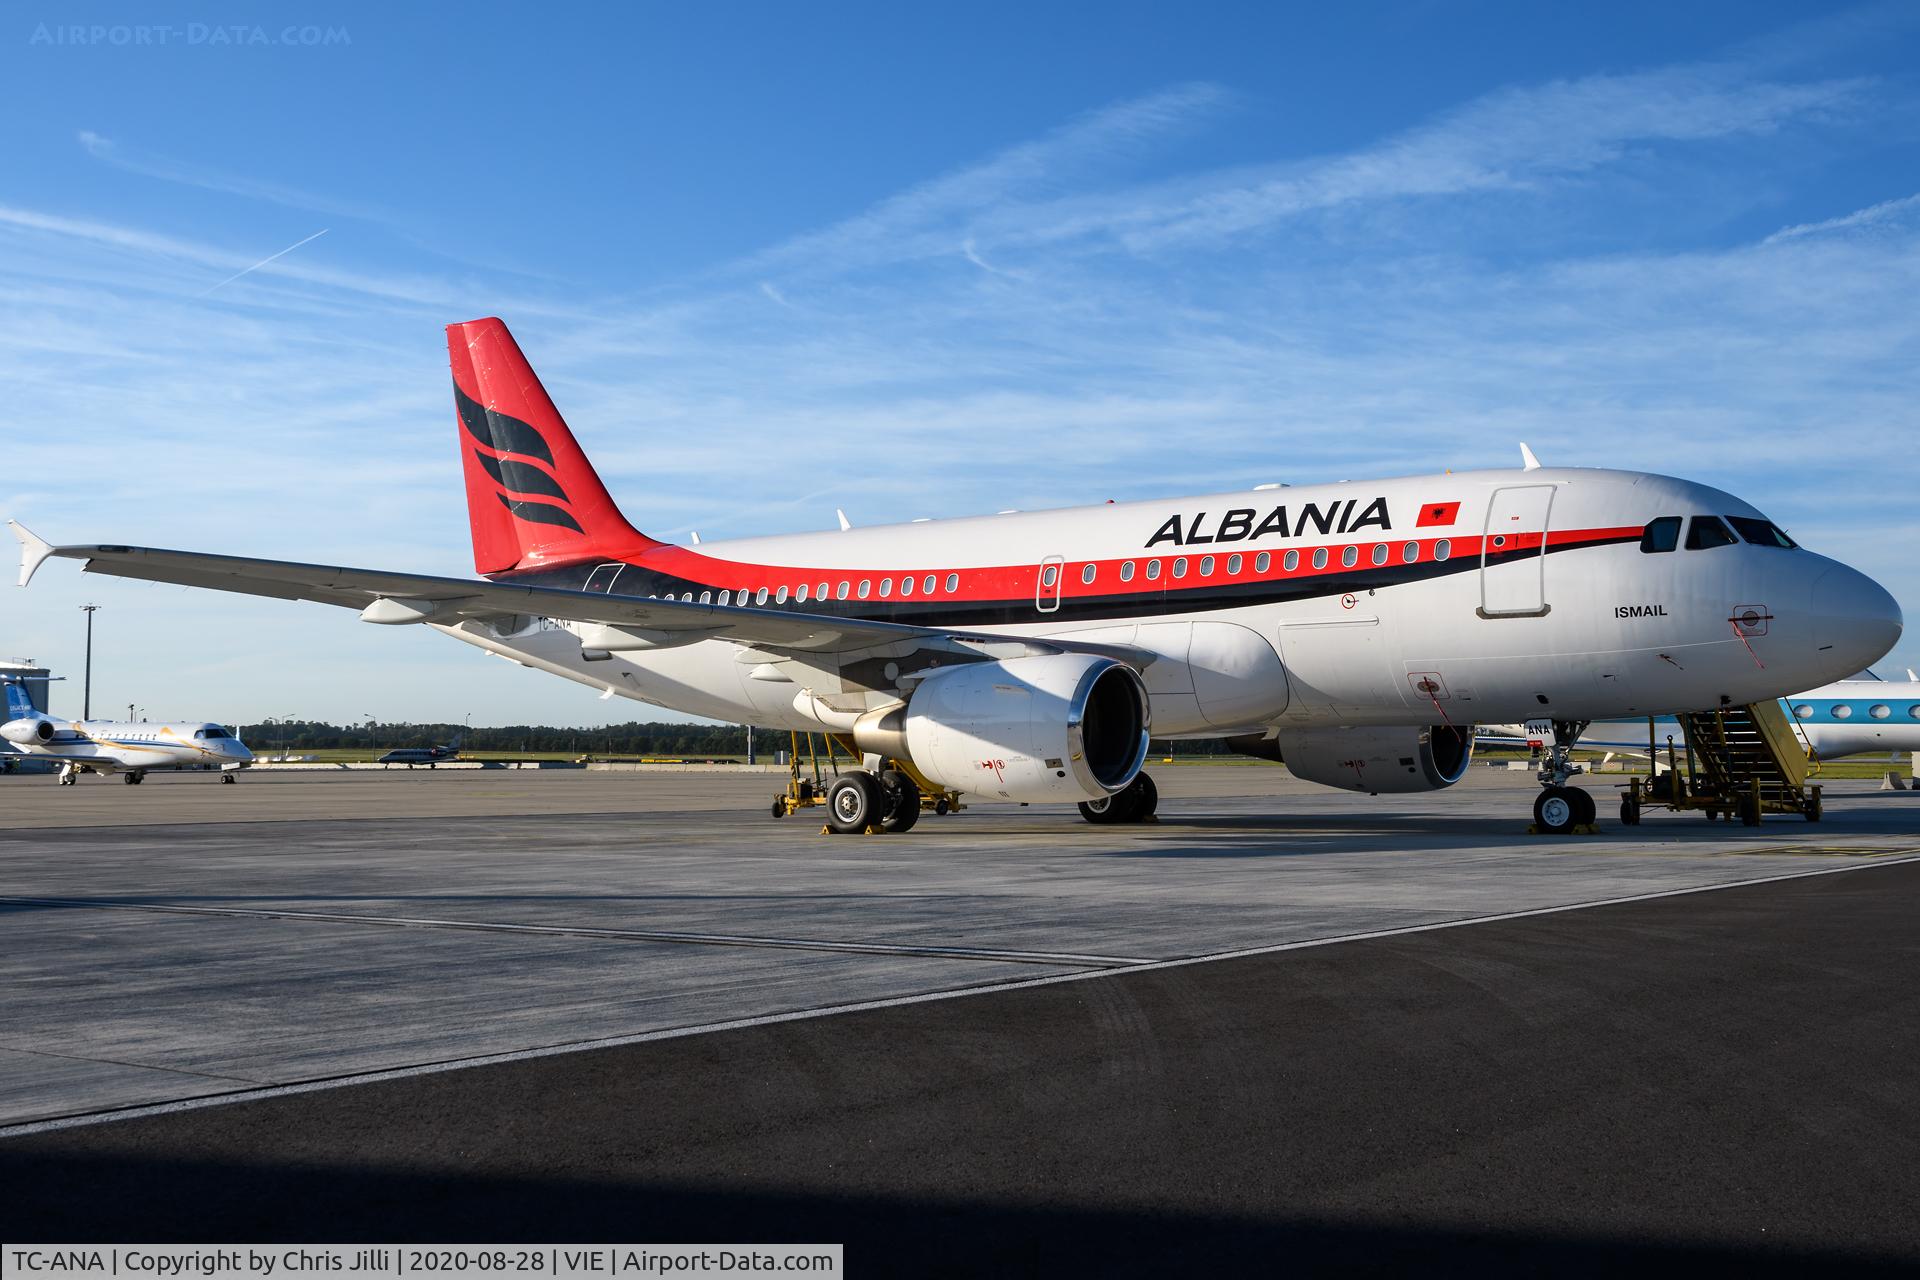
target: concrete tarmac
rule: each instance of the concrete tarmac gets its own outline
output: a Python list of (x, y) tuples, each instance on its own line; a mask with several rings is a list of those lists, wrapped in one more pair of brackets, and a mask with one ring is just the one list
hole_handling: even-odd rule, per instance
[[(1888, 1193), (1913, 1191), (1902, 1098), (1920, 1081), (1914, 1031), (1920, 802), (1853, 783), (1831, 789), (1826, 823), (1773, 819), (1756, 829), (1659, 814), (1599, 837), (1526, 838), (1531, 779), (1487, 769), (1435, 796), (1368, 798), (1301, 786), (1271, 767), (1161, 768), (1162, 823), (1097, 829), (1068, 812), (986, 805), (894, 837), (824, 838), (815, 818), (767, 818), (770, 777), (536, 773), (257, 774), (230, 788), (193, 775), (59, 789), (47, 778), (0, 779), (0, 1163), (9, 1214), (33, 1210), (51, 1238), (541, 1237), (738, 1238), (914, 1240), (984, 1264), (1047, 1258), (1071, 1227), (1134, 1243), (1108, 1260), (1151, 1258), (1138, 1215), (1192, 1235), (1341, 1252), (1377, 1235), (1393, 1246), (1557, 1251), (1570, 1240), (1617, 1260), (1639, 1250), (1859, 1263), (1920, 1257), (1906, 1214), (1885, 1215)], [(989, 1222), (1027, 1242), (997, 1254), (966, 1245)], [(613, 1211), (636, 1198), (667, 1216), (634, 1223)]]

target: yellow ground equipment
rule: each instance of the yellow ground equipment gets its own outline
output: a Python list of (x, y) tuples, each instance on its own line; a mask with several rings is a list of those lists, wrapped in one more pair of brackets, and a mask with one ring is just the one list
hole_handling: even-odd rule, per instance
[(1667, 770), (1657, 773), (1659, 755), (1653, 720), (1649, 721), (1650, 762), (1657, 768), (1654, 777), (1632, 779), (1621, 803), (1621, 821), (1627, 825), (1637, 825), (1644, 807), (1705, 811), (1710, 820), (1738, 816), (1745, 825), (1756, 826), (1766, 813), (1797, 813), (1816, 823), (1822, 816), (1821, 787), (1807, 785), (1810, 760), (1778, 702), (1771, 701), (1677, 716), (1688, 748), (1684, 774), (1677, 763), (1671, 736), (1666, 746)]
[[(785, 790), (773, 799), (770, 812), (776, 819), (792, 816), (805, 808), (825, 805), (834, 776), (841, 772), (840, 758), (844, 756), (847, 771), (863, 769), (863, 756), (846, 736), (835, 734), (804, 734), (790, 733), (789, 776)], [(906, 760), (883, 760), (880, 775), (883, 779), (890, 770), (903, 775), (917, 791), (918, 805), (911, 818), (897, 812), (887, 824), (867, 828), (870, 833), (910, 829), (920, 813), (929, 812), (942, 816), (963, 810), (960, 793), (935, 786)]]

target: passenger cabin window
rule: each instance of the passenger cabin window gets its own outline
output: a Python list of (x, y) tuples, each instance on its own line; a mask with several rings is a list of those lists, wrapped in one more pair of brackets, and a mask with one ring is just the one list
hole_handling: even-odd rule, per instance
[(789, 590), (784, 584), (777, 589), (775, 596), (775, 603), (783, 605), (787, 602), (789, 594)]
[(1176, 579), (1185, 578), (1188, 568), (1188, 562), (1186, 558), (1182, 557), (1173, 560), (1171, 570), (1171, 576)]
[(900, 593), (902, 597), (910, 597), (914, 591), (915, 579), (911, 576), (906, 576), (901, 579)]
[[(1290, 573), (1298, 569), (1300, 560), (1299, 551), (1291, 550), (1285, 553), (1282, 563), (1283, 570)], [(1267, 566), (1267, 553), (1262, 553), (1260, 557), (1261, 562), (1260, 567), (1263, 573)]]
[(1229, 556), (1227, 563), (1226, 572), (1230, 575), (1237, 575), (1242, 571), (1243, 559), (1238, 553)]
[(959, 582), (958, 575), (950, 573), (947, 577), (945, 587), (947, 593), (950, 594), (957, 592)]
[(1403, 545), (1401, 557), (1404, 563), (1416, 563), (1419, 557), (1419, 542), (1408, 542)]
[(794, 598), (797, 603), (805, 603), (809, 598), (809, 584), (801, 583), (795, 589)]
[(1837, 720), (1849, 719), (1853, 714), (1851, 706), (1844, 703), (1834, 704), (1831, 710), (1832, 716)]
[(836, 598), (840, 600), (845, 600), (849, 597), (851, 589), (851, 584), (849, 580), (843, 580), (838, 584)]
[(1094, 563), (1090, 562), (1083, 567), (1082, 576), (1083, 584), (1091, 584), (1095, 581), (1097, 569)]
[(1371, 558), (1374, 565), (1384, 565), (1388, 559), (1389, 549), (1386, 544), (1376, 544), (1372, 551)]
[[(1264, 574), (1268, 572), (1271, 564), (1271, 554), (1263, 551), (1257, 554), (1255, 562), (1256, 573)], [(1297, 564), (1297, 553), (1288, 553), (1294, 558)]]
[(767, 602), (769, 591), (767, 587), (760, 587), (755, 594), (755, 601), (756, 605), (763, 605)]
[(1451, 544), (1449, 539), (1441, 539), (1436, 542), (1434, 557), (1436, 561), (1446, 561), (1450, 556)]
[(924, 594), (931, 595), (935, 594), (936, 588), (936, 575), (929, 574), (925, 576), (922, 586)]
[(699, 603), (705, 605), (712, 603), (712, 592), (709, 590), (700, 593)]
[(1211, 576), (1215, 569), (1215, 559), (1211, 556), (1203, 556), (1199, 563), (1199, 574), (1203, 577)]
[(863, 579), (859, 585), (857, 594), (859, 599), (867, 599), (871, 594), (871, 589), (872, 585), (871, 580)]
[(1884, 704), (1874, 704), (1869, 709), (1870, 717), (1880, 720), (1888, 719), (1891, 714), (1891, 708)]
[(1342, 551), (1342, 566), (1347, 567), (1352, 567), (1358, 563), (1359, 553), (1357, 546), (1349, 545)]
[(829, 598), (829, 584), (826, 582), (820, 582), (817, 586), (814, 593), (817, 599), (824, 601)]
[(1680, 517), (1670, 516), (1655, 519), (1645, 526), (1640, 544), (1643, 553), (1664, 553), (1676, 550), (1682, 521)]
[(1770, 521), (1760, 518), (1736, 516), (1726, 516), (1726, 520), (1746, 543), (1755, 545), (1785, 549), (1793, 549), (1798, 546), (1789, 536)]
[(878, 593), (881, 598), (887, 598), (891, 596), (893, 583), (892, 579), (889, 577), (881, 580)]
[(1687, 550), (1709, 549), (1736, 543), (1735, 536), (1718, 517), (1697, 515), (1691, 518), (1686, 543)]
[(1159, 579), (1161, 569), (1161, 562), (1156, 559), (1148, 562), (1146, 569), (1146, 578), (1150, 581)]
[(1325, 547), (1314, 549), (1312, 560), (1312, 567), (1317, 570), (1326, 568), (1328, 561), (1328, 552)]
[(723, 607), (730, 605), (732, 592), (729, 590), (723, 590), (720, 594), (718, 603)]
[(1792, 709), (1795, 717), (1801, 719), (1806, 719), (1811, 717), (1814, 713), (1814, 708), (1809, 704), (1802, 703), (1795, 705)]

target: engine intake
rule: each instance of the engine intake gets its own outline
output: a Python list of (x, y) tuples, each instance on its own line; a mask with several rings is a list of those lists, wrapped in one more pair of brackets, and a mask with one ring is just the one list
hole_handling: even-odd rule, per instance
[(953, 790), (1026, 802), (1093, 800), (1125, 789), (1143, 766), (1149, 740), (1150, 706), (1144, 684), (1134, 669), (1112, 659), (1087, 654), (1051, 654), (951, 667), (923, 679), (905, 704), (868, 713), (854, 725), (853, 738), (861, 750), (908, 760), (933, 783)]
[(1273, 744), (1293, 775), (1321, 784), (1364, 793), (1406, 793), (1439, 790), (1459, 782), (1470, 764), (1474, 742), (1472, 729), (1443, 726), (1391, 726), (1279, 731)]

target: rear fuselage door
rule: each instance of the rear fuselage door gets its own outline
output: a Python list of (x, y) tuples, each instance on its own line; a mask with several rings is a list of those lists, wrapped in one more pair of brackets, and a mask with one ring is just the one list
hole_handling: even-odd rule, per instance
[(1546, 544), (1555, 485), (1512, 485), (1495, 490), (1487, 512), (1481, 559), (1481, 600), (1478, 612), (1484, 618), (1543, 616), (1549, 611), (1544, 578)]
[(623, 563), (604, 563), (595, 568), (590, 575), (583, 589), (587, 592), (606, 594), (612, 594), (614, 584), (623, 569), (627, 566)]

